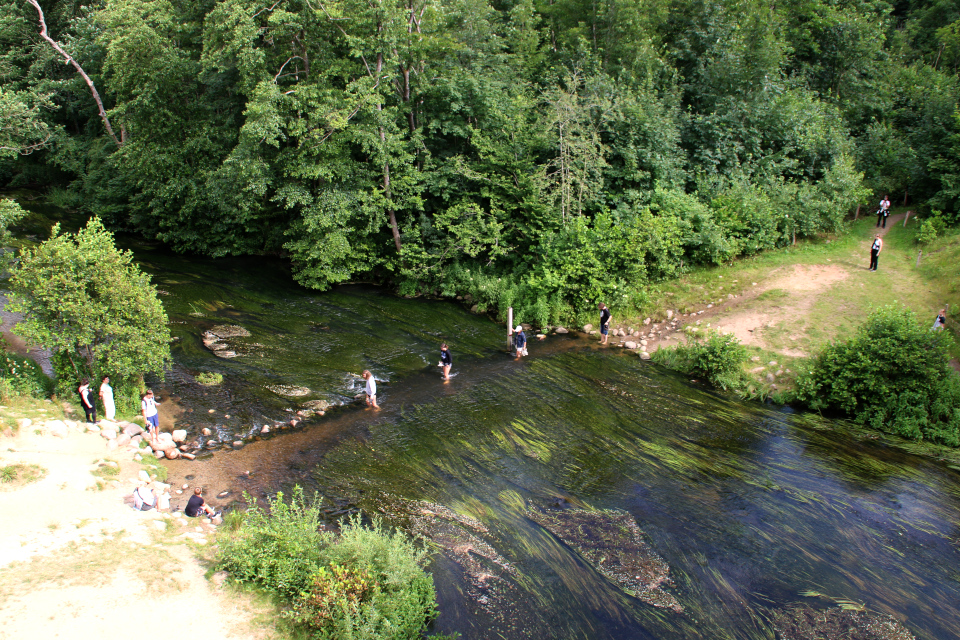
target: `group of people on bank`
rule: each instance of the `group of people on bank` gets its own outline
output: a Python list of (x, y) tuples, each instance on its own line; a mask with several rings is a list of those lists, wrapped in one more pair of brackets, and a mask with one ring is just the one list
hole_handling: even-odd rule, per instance
[[(159, 435), (158, 403), (152, 390), (148, 389), (141, 398), (141, 413), (145, 420), (146, 426), (151, 439), (155, 443)], [(88, 378), (84, 378), (78, 388), (78, 393), (82, 407), (85, 413), (86, 422), (95, 424), (98, 422), (97, 415), (97, 403)], [(109, 376), (103, 376), (99, 391), (99, 397), (104, 409), (104, 416), (107, 421), (115, 421), (116, 411), (114, 393)]]

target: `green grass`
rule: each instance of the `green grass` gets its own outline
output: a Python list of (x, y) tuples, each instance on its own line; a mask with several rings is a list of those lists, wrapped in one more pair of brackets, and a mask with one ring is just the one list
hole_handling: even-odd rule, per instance
[(213, 386), (221, 384), (223, 381), (223, 375), (219, 373), (207, 372), (201, 372), (195, 376), (195, 380), (200, 384), (206, 386)]
[[(850, 223), (848, 232), (839, 236), (824, 236), (721, 266), (695, 270), (681, 278), (659, 284), (643, 314), (662, 320), (668, 308), (680, 313), (697, 311), (726, 298), (727, 294), (752, 296), (733, 300), (738, 311), (766, 311), (779, 308), (789, 318), (794, 308), (808, 304), (797, 317), (760, 330), (762, 339), (775, 350), (799, 350), (811, 356), (831, 340), (849, 336), (876, 307), (898, 303), (933, 321), (935, 313), (948, 302), (953, 310), (960, 308), (960, 231), (937, 240), (925, 249), (920, 269), (916, 267), (918, 247), (915, 238), (920, 223), (912, 216), (906, 228), (900, 223), (890, 226), (886, 235), (877, 273), (868, 271), (870, 243), (875, 233), (875, 219), (869, 217)], [(825, 288), (796, 294), (778, 287), (753, 295), (769, 279), (789, 275), (794, 265), (816, 265), (842, 270), (844, 278)], [(636, 324), (640, 319), (627, 317), (617, 319), (621, 325)], [(958, 324), (950, 321), (949, 325), (954, 331)], [(703, 325), (712, 320), (702, 316)]]
[(43, 478), (47, 472), (44, 468), (34, 464), (21, 464), (17, 463), (0, 467), (0, 490), (14, 490)]

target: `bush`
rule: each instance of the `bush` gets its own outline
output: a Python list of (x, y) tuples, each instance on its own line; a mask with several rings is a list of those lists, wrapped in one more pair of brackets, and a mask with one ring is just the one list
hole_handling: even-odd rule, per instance
[(221, 384), (223, 381), (223, 375), (219, 373), (205, 372), (201, 372), (195, 376), (196, 383), (206, 386), (213, 386)]
[(421, 568), (427, 552), (413, 546), (412, 542), (400, 532), (388, 533), (377, 520), (368, 528), (355, 518), (344, 525), (336, 543), (325, 548), (322, 553), (330, 569), (321, 566), (314, 575), (310, 589), (296, 600), (293, 617), (311, 628), (316, 639), (337, 640), (348, 638), (402, 640), (419, 638), (429, 619), (436, 615), (433, 580)]
[(835, 411), (853, 418), (856, 422), (918, 441), (924, 439), (953, 446), (960, 446), (960, 380), (949, 367), (949, 355), (952, 339), (947, 331), (932, 331), (911, 312), (899, 307), (885, 307), (875, 311), (851, 340), (829, 344), (814, 360), (812, 370), (798, 378), (798, 398), (813, 409)]
[(313, 639), (411, 639), (420, 637), (427, 623), (436, 614), (433, 580), (421, 569), (427, 555), (400, 532), (389, 533), (378, 520), (365, 527), (357, 517), (343, 524), (339, 537), (320, 530), (320, 511), (318, 502), (306, 498), (300, 487), (295, 487), (289, 503), (285, 503), (281, 493), (271, 502), (269, 512), (254, 503), (234, 532), (227, 531), (220, 544), (218, 567), (229, 571), (237, 581), (257, 584), (292, 605), (285, 615), (309, 630)]
[(929, 217), (921, 222), (919, 230), (916, 237), (916, 242), (921, 245), (927, 245), (943, 234), (946, 229), (946, 223), (942, 216), (941, 212), (934, 210)]
[(673, 349), (660, 349), (654, 353), (652, 359), (660, 364), (679, 371), (705, 378), (713, 385), (724, 390), (741, 386), (742, 378), (742, 365), (746, 357), (745, 349), (734, 336), (711, 331), (704, 339), (684, 345), (679, 345)]
[(42, 370), (39, 364), (29, 358), (6, 352), (0, 364), (0, 396), (7, 397), (16, 395), (40, 398), (48, 397), (52, 392), (53, 383)]

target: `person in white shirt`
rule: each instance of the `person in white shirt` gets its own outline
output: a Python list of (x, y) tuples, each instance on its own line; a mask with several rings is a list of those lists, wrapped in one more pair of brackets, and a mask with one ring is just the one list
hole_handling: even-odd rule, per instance
[(116, 411), (112, 386), (109, 384), (110, 380), (108, 376), (104, 376), (100, 388), (99, 395), (103, 404), (106, 419), (112, 421), (114, 420)]
[(373, 407), (375, 409), (379, 409), (376, 399), (376, 395), (377, 391), (376, 382), (374, 378), (369, 370), (365, 370), (361, 376), (366, 380), (365, 392), (367, 397), (366, 400), (366, 404)]
[(878, 214), (877, 227), (881, 227), (881, 220), (882, 222), (882, 227), (885, 228), (885, 224), (888, 216), (891, 204), (886, 194), (881, 201), (879, 205)]
[(141, 405), (142, 413), (145, 419), (147, 427), (153, 442), (155, 444), (159, 434), (159, 425), (157, 403), (155, 400), (153, 391), (148, 389), (142, 400)]

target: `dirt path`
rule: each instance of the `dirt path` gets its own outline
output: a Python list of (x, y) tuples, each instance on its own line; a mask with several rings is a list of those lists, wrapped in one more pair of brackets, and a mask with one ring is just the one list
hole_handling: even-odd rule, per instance
[[(842, 248), (810, 254), (795, 263), (771, 267), (769, 271), (751, 277), (756, 282), (743, 282), (735, 288), (731, 285), (718, 299), (700, 304), (689, 313), (674, 313), (668, 320), (644, 326), (622, 327), (627, 335), (616, 338), (617, 342), (638, 341), (640, 349), (651, 352), (662, 346), (668, 347), (685, 341), (693, 324), (699, 331), (710, 329), (733, 335), (744, 345), (788, 357), (805, 357), (814, 353), (828, 341), (852, 332), (877, 305), (912, 300), (914, 308), (934, 308), (937, 304), (920, 275), (910, 268), (913, 263), (908, 251), (886, 246), (881, 254), (879, 273), (868, 271), (870, 248), (875, 233), (883, 237), (902, 223), (905, 213), (899, 213), (888, 218), (886, 226), (877, 229), (860, 226), (857, 232), (863, 236), (853, 250), (848, 243)], [(744, 277), (736, 269), (717, 276), (728, 278), (720, 282), (737, 283), (736, 277)]]
[[(35, 464), (49, 470), (42, 480), (14, 490), (0, 490), (0, 620), (0, 640), (35, 640), (39, 638), (101, 639), (135, 634), (138, 638), (164, 640), (184, 627), (192, 637), (262, 639), (274, 637), (260, 622), (268, 623), (270, 610), (249, 596), (220, 590), (205, 578), (206, 570), (193, 551), (210, 543), (214, 526), (165, 513), (135, 511), (128, 503), (140, 469), (127, 455), (109, 456), (101, 436), (72, 429), (62, 438), (35, 433), (35, 425), (22, 430), (15, 438), (0, 437), (0, 465)], [(119, 465), (120, 473), (99, 486), (92, 471), (111, 458)]]

